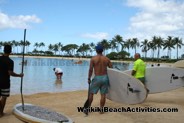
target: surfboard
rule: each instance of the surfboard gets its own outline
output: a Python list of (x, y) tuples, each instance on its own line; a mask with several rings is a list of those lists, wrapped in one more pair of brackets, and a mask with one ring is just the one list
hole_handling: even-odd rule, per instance
[(109, 91), (107, 95), (107, 99), (117, 102), (121, 103), (130, 104), (136, 104), (144, 102), (147, 96), (147, 92), (145, 87), (140, 81), (129, 75), (118, 70), (108, 68), (110, 69), (107, 70), (108, 74), (110, 86), (109, 87)]
[(56, 112), (48, 109), (45, 109), (45, 108), (30, 104), (24, 104), (24, 109), (23, 111), (22, 104), (18, 103), (20, 104), (16, 104), (13, 109), (13, 114), (19, 119), (25, 122), (34, 123), (73, 123), (73, 121), (67, 116), (63, 114), (59, 113)]
[(176, 62), (171, 66), (173, 67), (184, 68), (184, 60), (180, 60)]
[[(157, 93), (164, 92), (176, 89), (184, 86), (184, 69), (171, 67), (149, 67), (151, 68), (146, 68), (145, 83), (146, 87), (149, 89), (149, 93)], [(127, 70), (123, 72), (131, 75), (131, 71), (133, 70)]]
[(147, 67), (170, 67), (170, 65), (168, 65), (160, 63), (153, 63), (151, 64), (147, 64)]

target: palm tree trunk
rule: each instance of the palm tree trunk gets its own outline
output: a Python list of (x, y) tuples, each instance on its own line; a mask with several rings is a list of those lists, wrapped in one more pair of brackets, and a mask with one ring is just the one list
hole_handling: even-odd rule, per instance
[(159, 53), (160, 51), (158, 47), (158, 49), (157, 60), (158, 62), (159, 60)]
[(177, 45), (177, 61), (178, 59), (178, 43)]
[(136, 46), (135, 48), (135, 54), (136, 52)]
[(154, 58), (154, 50), (152, 50), (152, 62)]
[(170, 60), (171, 58), (171, 49), (170, 51)]

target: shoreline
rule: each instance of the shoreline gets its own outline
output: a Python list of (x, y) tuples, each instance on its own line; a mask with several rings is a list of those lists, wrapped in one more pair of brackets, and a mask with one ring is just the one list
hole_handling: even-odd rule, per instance
[[(69, 57), (65, 57), (51, 56), (25, 56), (25, 58), (43, 58), (58, 59), (72, 60), (79, 61), (79, 60), (86, 61), (90, 61), (91, 58), (83, 58)], [(159, 64), (162, 65), (166, 65), (170, 66), (174, 63), (160, 62), (161, 63), (155, 62), (147, 62), (145, 61), (146, 64), (157, 64), (155, 65)], [(134, 61), (120, 60), (111, 60), (111, 62), (118, 63), (133, 63)], [(17, 57), (22, 58), (22, 56), (20, 55), (10, 55), (10, 57)]]
[[(171, 123), (175, 122), (179, 123), (183, 123), (184, 117), (183, 118), (184, 108), (184, 92), (183, 94), (184, 89), (183, 87), (172, 91), (154, 94), (149, 94), (146, 100), (141, 104), (131, 105), (119, 103), (114, 102), (107, 99), (106, 104), (105, 106), (111, 108), (146, 108), (148, 107), (153, 109), (176, 108), (178, 109), (178, 112), (107, 112), (103, 114), (99, 114), (99, 112), (95, 112), (89, 113), (89, 115), (87, 118), (83, 113), (79, 112), (78, 113), (77, 107), (82, 107), (87, 98), (87, 92), (86, 90), (80, 91), (66, 92), (56, 93), (41, 93), (29, 95), (24, 95), (24, 99), (25, 103), (28, 103), (43, 107), (49, 109), (53, 110), (59, 113), (63, 113), (68, 116), (76, 123), (87, 123), (85, 122), (92, 123), (96, 122), (103, 123), (122, 123), (122, 121), (125, 123), (159, 123), (164, 122)], [(22, 121), (21, 121), (15, 117), (12, 113), (13, 106), (17, 104), (17, 103), (21, 103), (21, 98), (19, 94), (15, 95), (11, 95), (7, 100), (7, 103), (5, 109), (5, 114), (0, 120), (1, 123), (22, 123)], [(94, 95), (94, 100), (92, 104), (92, 107), (98, 107), (99, 105), (100, 95), (99, 93), (96, 95)]]

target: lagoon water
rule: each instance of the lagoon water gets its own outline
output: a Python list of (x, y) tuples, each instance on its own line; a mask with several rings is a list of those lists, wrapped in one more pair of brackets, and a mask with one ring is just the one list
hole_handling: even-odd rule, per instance
[[(61, 92), (68, 91), (83, 90), (87, 90), (88, 86), (87, 80), (88, 76), (89, 62), (84, 60), (82, 64), (74, 64), (75, 60), (60, 59), (50, 58), (25, 58), (26, 61), (27, 59), (27, 65), (24, 66), (23, 90), (23, 94), (31, 94), (45, 92)], [(21, 78), (11, 77), (11, 95), (16, 94), (20, 94)], [(17, 74), (21, 72), (21, 62), (22, 58), (15, 57), (11, 57), (11, 58), (14, 62), (14, 70)], [(113, 63), (113, 66), (123, 70), (131, 69), (133, 64), (131, 63), (120, 63), (117, 62)], [(57, 81), (53, 69), (55, 67), (59, 67), (63, 70), (63, 74), (62, 81)]]

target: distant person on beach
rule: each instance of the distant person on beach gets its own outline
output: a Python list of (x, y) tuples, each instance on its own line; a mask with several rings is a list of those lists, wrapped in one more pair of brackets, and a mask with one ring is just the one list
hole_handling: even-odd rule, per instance
[(80, 60), (76, 62), (73, 63), (78, 64), (82, 64), (82, 61)]
[(4, 48), (4, 53), (1, 57), (0, 55), (0, 117), (4, 116), (3, 115), (4, 108), (6, 104), (7, 97), (11, 96), (10, 95), (10, 76), (19, 77), (23, 77), (23, 73), (19, 74), (18, 74), (12, 71), (14, 71), (14, 61), (9, 58), (9, 56), (12, 50), (12, 47), (9, 45), (5, 45)]
[(57, 79), (60, 80), (61, 80), (62, 76), (63, 76), (63, 72), (61, 68), (53, 68), (54, 71)]
[[(96, 94), (100, 89), (101, 96), (100, 103), (100, 107), (103, 108), (105, 104), (106, 100), (106, 95), (108, 92), (109, 83), (109, 79), (107, 73), (107, 67), (108, 67), (112, 68), (112, 64), (109, 58), (108, 58), (102, 54), (103, 50), (103, 46), (99, 44), (95, 47), (96, 49), (96, 51), (97, 55), (91, 58), (90, 63), (89, 71), (88, 76), (88, 82), (90, 85), (90, 90), (89, 101), (89, 105), (90, 107), (93, 100), (93, 95)], [(91, 82), (91, 77), (93, 73), (93, 69), (95, 75)]]

